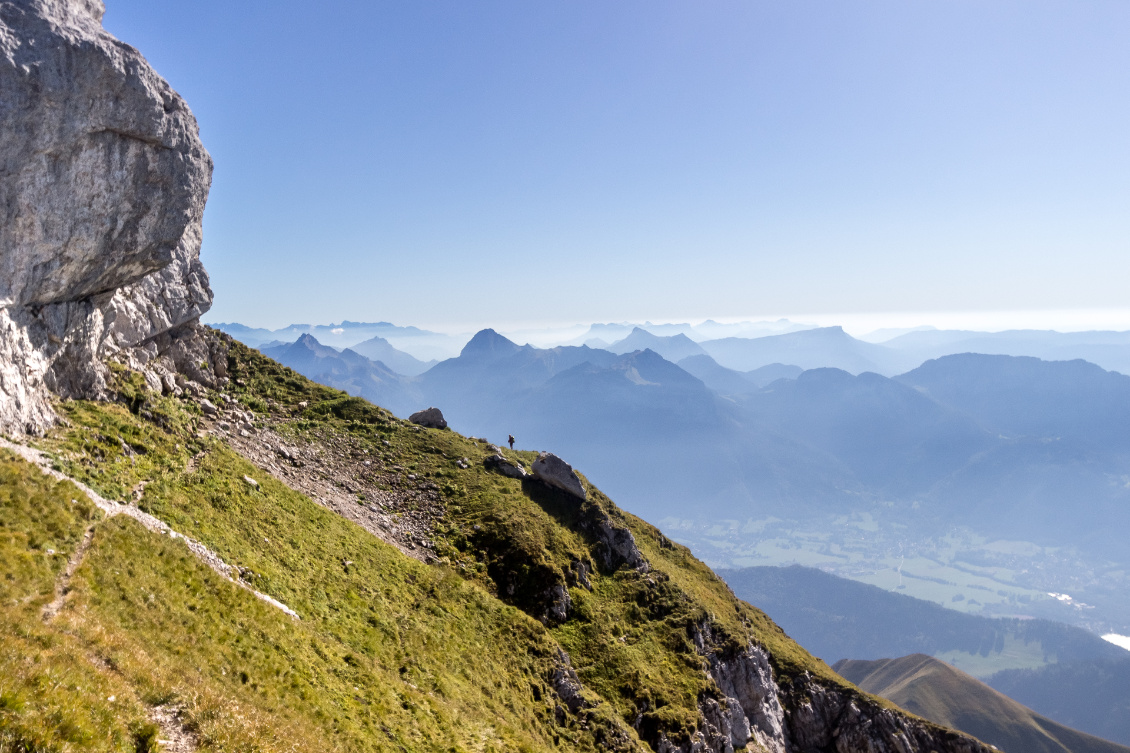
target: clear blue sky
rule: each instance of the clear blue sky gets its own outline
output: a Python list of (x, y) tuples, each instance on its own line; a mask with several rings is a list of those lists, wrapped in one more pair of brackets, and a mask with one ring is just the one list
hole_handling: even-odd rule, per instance
[(543, 2), (107, 0), (106, 29), (138, 48), (190, 103), (217, 167), (206, 217), (203, 256), (218, 296), (210, 319), (266, 326), (347, 319), (452, 326), (520, 322), (750, 318), (801, 313), (1130, 307), (1130, 2), (952, 0), (715, 2), (648, 0)]

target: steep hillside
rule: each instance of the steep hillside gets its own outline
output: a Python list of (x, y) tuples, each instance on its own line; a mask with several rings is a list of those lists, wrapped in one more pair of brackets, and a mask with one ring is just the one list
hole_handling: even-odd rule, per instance
[(898, 658), (869, 661), (846, 660), (835, 663), (836, 671), (866, 691), (878, 694), (927, 719), (965, 731), (1007, 752), (1014, 753), (1128, 753), (1130, 749), (1071, 729), (1043, 717), (960, 671), (936, 659), (920, 654)]
[(853, 690), (784, 635), (763, 613), (737, 600), (712, 572), (652, 527), (622, 512), (590, 484), (584, 498), (487, 469), (530, 467), (535, 454), (502, 452), (508, 465), (490, 462), (497, 449), (447, 430), (421, 429), (361, 400), (316, 384), (233, 342), (225, 390), (206, 392), (189, 381), (166, 396), (147, 391), (140, 376), (119, 369), (116, 404), (74, 401), (58, 405), (68, 423), (40, 442), (55, 469), (98, 492), (92, 495), (9, 455), (3, 460), (1, 653), (0, 738), (11, 749), (155, 750), (157, 738), (180, 740), (186, 750), (692, 750), (729, 750), (755, 740), (769, 750), (894, 749), (983, 752), (980, 744), (900, 714)]

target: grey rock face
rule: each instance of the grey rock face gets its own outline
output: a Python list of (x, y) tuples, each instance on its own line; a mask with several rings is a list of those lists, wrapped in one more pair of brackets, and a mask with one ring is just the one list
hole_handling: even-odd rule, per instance
[(583, 500), (587, 497), (584, 487), (570, 465), (554, 454), (542, 452), (532, 466), (533, 475), (547, 485), (560, 489)]
[(9, 0), (0, 3), (0, 365), (0, 431), (40, 431), (53, 421), (48, 390), (70, 397), (104, 397), (107, 373), (104, 361), (111, 357), (145, 372), (154, 389), (162, 388), (162, 377), (180, 371), (204, 385), (222, 377), (223, 358), (198, 330), (196, 322), (213, 302), (207, 275), (199, 260), (202, 218), (213, 166), (199, 139), (196, 121), (184, 102), (135, 50), (102, 30), (102, 0)]
[(528, 474), (523, 468), (507, 460), (500, 454), (489, 455), (484, 459), (483, 464), (485, 468), (511, 478), (520, 479), (526, 478)]
[(650, 571), (650, 565), (639, 549), (633, 534), (628, 528), (616, 525), (603, 511), (592, 527), (594, 535), (603, 546), (599, 551), (599, 555), (602, 559), (605, 567), (609, 569), (613, 569), (623, 562), (631, 568), (643, 573)]
[(583, 697), (583, 687), (576, 672), (571, 665), (570, 657), (561, 649), (557, 648), (555, 667), (551, 675), (550, 680), (559, 698), (565, 703), (569, 710), (575, 712), (589, 705), (588, 701)]
[(780, 753), (853, 753), (864, 750), (873, 753), (990, 753), (993, 749), (961, 733), (949, 731), (880, 706), (866, 696), (843, 689), (824, 686), (806, 673), (783, 685), (777, 683), (765, 649), (753, 645), (738, 653), (727, 652), (716, 646), (709, 623), (696, 625), (692, 636), (697, 650), (709, 660), (709, 673), (718, 688), (723, 701), (707, 696), (700, 701), (699, 710), (703, 723), (691, 740), (677, 747), (664, 739), (658, 748), (666, 751), (732, 753), (752, 742), (755, 749)]
[(750, 646), (747, 650), (727, 660), (716, 654), (710, 656), (711, 675), (728, 701), (728, 710), (731, 716), (730, 733), (732, 745), (738, 750), (752, 739), (764, 749), (773, 753), (785, 753), (784, 740), (785, 717), (766, 652), (758, 646)]
[(565, 586), (557, 583), (543, 594), (543, 599), (547, 605), (546, 611), (543, 617), (543, 622), (547, 623), (560, 624), (567, 620), (572, 604), (571, 599)]
[(410, 414), (409, 421), (426, 428), (445, 429), (448, 425), (440, 409), (433, 407), (432, 407)]

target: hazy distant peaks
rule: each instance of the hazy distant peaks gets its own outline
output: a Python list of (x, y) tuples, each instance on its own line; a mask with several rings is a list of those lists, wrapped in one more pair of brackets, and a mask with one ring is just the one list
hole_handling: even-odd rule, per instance
[(408, 376), (415, 376), (424, 372), (436, 363), (435, 359), (426, 362), (396, 348), (386, 339), (378, 336), (352, 346), (352, 350), (374, 361), (381, 362), (396, 373)]
[(459, 356), (467, 358), (488, 357), (495, 358), (514, 354), (523, 348), (495, 331), (489, 328), (480, 331), (465, 345)]
[(339, 355), (340, 350), (324, 345), (311, 335), (307, 333), (299, 336), (289, 348), (307, 349), (311, 351), (317, 356), (322, 357)]
[(606, 349), (618, 354), (628, 353), (638, 350), (650, 349), (661, 355), (672, 362), (676, 362), (688, 356), (706, 354), (701, 346), (682, 333), (668, 336), (658, 336), (636, 326), (627, 337), (610, 345)]
[[(421, 374), (430, 362), (455, 357), (466, 346), (468, 354), (513, 353), (517, 347), (553, 348), (586, 345), (619, 354), (650, 348), (674, 363), (705, 352), (721, 367), (743, 373), (773, 364), (792, 364), (805, 369), (833, 367), (855, 374), (869, 371), (889, 376), (905, 373), (931, 359), (963, 352), (1033, 357), (1048, 361), (1083, 359), (1107, 369), (1130, 374), (1130, 332), (1072, 332), (1021, 330), (994, 333), (920, 328), (877, 343), (873, 341), (894, 332), (873, 333), (863, 340), (852, 336), (840, 326), (816, 327), (783, 320), (726, 324), (708, 320), (700, 324), (600, 323), (589, 325), (585, 333), (562, 342), (560, 330), (529, 330), (521, 332), (522, 345), (490, 328), (473, 336), (444, 334), (382, 322), (374, 323), (341, 322), (337, 325), (292, 325), (280, 330), (253, 329), (239, 324), (214, 325), (253, 347), (293, 341), (305, 334), (316, 336), (318, 342), (340, 349), (350, 347), (372, 359), (384, 362), (400, 374)], [(411, 357), (392, 367), (388, 346)], [(708, 368), (708, 364), (697, 364), (696, 369)], [(568, 328), (573, 335), (581, 328)]]
[(659, 337), (684, 336), (695, 342), (730, 337), (756, 338), (810, 329), (815, 325), (797, 323), (784, 319), (769, 321), (722, 323), (709, 319), (699, 324), (679, 323), (656, 324), (649, 321), (639, 323), (626, 322), (614, 323), (593, 323), (584, 335), (576, 340), (597, 347), (606, 347), (606, 343), (613, 343), (631, 336), (635, 330), (641, 330)]
[(382, 338), (401, 353), (410, 352), (412, 357), (425, 361), (447, 358), (456, 355), (463, 340), (456, 336), (424, 330), (414, 326), (400, 326), (387, 322), (366, 323), (345, 320), (338, 324), (319, 325), (295, 324), (276, 330), (249, 327), (238, 323), (213, 323), (212, 326), (231, 335), (245, 344), (256, 348), (276, 342), (293, 342), (305, 334), (315, 336), (320, 343), (338, 348), (354, 347), (374, 338)]

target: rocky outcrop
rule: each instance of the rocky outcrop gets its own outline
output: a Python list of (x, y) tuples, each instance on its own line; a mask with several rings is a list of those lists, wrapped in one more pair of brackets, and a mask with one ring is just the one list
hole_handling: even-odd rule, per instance
[(752, 743), (754, 749), (775, 753), (853, 753), (860, 750), (870, 753), (991, 753), (993, 749), (970, 737), (897, 712), (864, 695), (841, 687), (828, 687), (806, 673), (781, 683), (775, 678), (768, 653), (761, 646), (751, 645), (739, 653), (719, 646), (708, 622), (694, 627), (691, 637), (697, 649), (706, 659), (720, 698), (706, 696), (699, 700), (700, 728), (687, 742), (677, 746), (663, 738), (658, 749), (669, 752), (692, 753), (705, 752), (730, 753)]
[(737, 749), (752, 740), (768, 753), (787, 753), (783, 744), (785, 724), (784, 712), (773, 677), (768, 654), (759, 646), (749, 646), (744, 652), (729, 658), (714, 653), (709, 657), (710, 673), (726, 699), (731, 743)]
[(552, 453), (542, 452), (532, 465), (533, 475), (545, 484), (566, 492), (583, 500), (587, 497), (585, 490), (579, 479), (569, 464)]
[(445, 429), (448, 425), (440, 409), (433, 407), (428, 408), (414, 413), (409, 416), (409, 422), (428, 428), (439, 429)]
[(197, 124), (186, 104), (135, 50), (102, 30), (102, 0), (10, 0), (0, 3), (0, 234), (0, 430), (37, 432), (51, 424), (50, 391), (65, 397), (105, 397), (111, 358), (145, 373), (152, 389), (173, 389), (176, 373), (207, 386), (222, 378), (226, 357), (217, 341), (204, 337), (196, 322), (213, 302), (207, 274), (199, 260), (202, 218), (212, 171), (212, 162), (199, 140)]
[(602, 703), (597, 696), (587, 697), (585, 689), (571, 663), (569, 655), (558, 647), (555, 657), (554, 667), (549, 678), (550, 684), (561, 703), (555, 705), (554, 713), (557, 723), (562, 726), (569, 725), (569, 716), (573, 716), (582, 728), (592, 728), (601, 750), (629, 753), (643, 750), (639, 742), (619, 720), (608, 716), (601, 719), (594, 712)]
[(617, 526), (605, 511), (600, 510), (587, 527), (597, 540), (598, 544), (597, 553), (606, 569), (614, 569), (623, 563), (642, 573), (647, 573), (651, 567), (639, 549), (632, 532), (625, 526)]
[(508, 460), (499, 451), (495, 454), (486, 456), (483, 461), (483, 464), (486, 469), (511, 478), (520, 479), (526, 478), (529, 474), (520, 466)]

